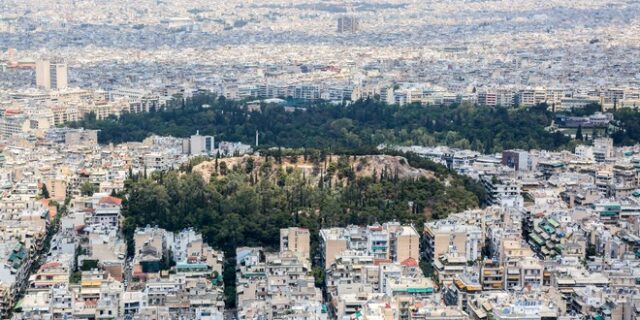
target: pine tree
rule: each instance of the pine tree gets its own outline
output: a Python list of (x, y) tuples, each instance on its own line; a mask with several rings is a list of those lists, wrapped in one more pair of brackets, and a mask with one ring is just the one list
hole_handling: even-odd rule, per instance
[(582, 132), (582, 127), (583, 126), (579, 125), (577, 130), (576, 133), (575, 139), (578, 140), (583, 141), (584, 139)]
[(47, 188), (46, 184), (43, 183), (41, 191), (41, 194), (44, 199), (49, 199), (50, 197), (50, 195)]

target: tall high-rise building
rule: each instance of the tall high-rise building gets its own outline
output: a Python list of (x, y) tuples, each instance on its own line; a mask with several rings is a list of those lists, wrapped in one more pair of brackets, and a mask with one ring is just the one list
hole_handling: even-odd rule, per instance
[(68, 72), (66, 63), (52, 62), (48, 60), (38, 60), (36, 63), (36, 81), (37, 87), (49, 90), (57, 90), (64, 89), (68, 87)]
[(357, 18), (353, 15), (349, 14), (349, 15), (342, 16), (338, 18), (337, 25), (337, 32), (340, 33), (355, 33), (359, 31), (359, 27), (360, 27), (358, 18)]

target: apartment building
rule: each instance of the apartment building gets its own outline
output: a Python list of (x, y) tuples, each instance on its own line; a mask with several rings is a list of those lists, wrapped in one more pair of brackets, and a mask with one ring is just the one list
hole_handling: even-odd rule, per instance
[[(487, 192), (489, 205), (498, 205), (502, 207), (506, 207), (519, 208), (523, 206), (524, 199), (521, 194), (522, 190), (521, 183), (513, 178), (504, 178), (486, 175), (481, 177), (481, 181)], [(519, 162), (521, 157), (518, 154), (518, 156)], [(520, 165), (518, 161), (518, 168), (520, 168)]]
[(237, 292), (236, 299), (238, 319), (254, 319), (258, 318), (270, 320), (281, 319), (288, 317), (300, 319), (327, 319), (328, 315), (322, 306), (322, 295), (319, 289), (315, 287), (314, 277), (309, 275), (310, 267), (309, 262), (290, 251), (274, 253), (265, 252), (262, 248), (251, 248), (244, 247), (236, 249), (237, 273)]
[(457, 221), (444, 219), (426, 223), (424, 227), (423, 248), (423, 256), (426, 261), (433, 263), (439, 256), (454, 254), (468, 261), (474, 261), (478, 259), (484, 242), (483, 232), (478, 226), (461, 224)]
[(36, 83), (39, 88), (50, 90), (57, 90), (66, 89), (68, 86), (68, 68), (66, 63), (54, 62), (47, 60), (38, 60), (36, 63)]
[(308, 260), (311, 258), (310, 239), (310, 235), (309, 230), (304, 228), (291, 227), (284, 229), (280, 229), (280, 251), (283, 252), (288, 251), (292, 252), (297, 255), (302, 259)]
[(346, 250), (360, 251), (377, 259), (388, 259), (395, 262), (401, 262), (411, 258), (419, 261), (419, 235), (415, 229), (411, 226), (402, 226), (398, 223), (389, 222), (382, 225), (377, 224), (365, 227), (351, 226), (344, 228), (321, 229), (320, 234), (320, 248), (322, 257), (323, 265), (327, 268), (334, 262), (336, 257)]

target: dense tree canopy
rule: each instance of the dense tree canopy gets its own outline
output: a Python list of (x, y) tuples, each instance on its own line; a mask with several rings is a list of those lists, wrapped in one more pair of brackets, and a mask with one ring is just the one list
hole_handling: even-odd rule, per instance
[(590, 103), (581, 108), (575, 108), (570, 110), (569, 115), (574, 116), (588, 116), (592, 115), (597, 112), (601, 112), (602, 108), (600, 104), (596, 103)]
[(614, 141), (618, 145), (632, 145), (640, 143), (640, 112), (635, 108), (620, 108), (613, 114), (617, 120), (618, 118), (616, 130), (611, 135)]
[[(242, 166), (235, 166), (223, 174), (221, 167), (208, 184), (199, 173), (171, 171), (153, 174), (150, 178), (135, 177), (127, 182), (126, 189), (128, 200), (125, 205), (125, 231), (130, 234), (136, 226), (155, 225), (170, 230), (178, 230), (188, 227), (197, 227), (211, 244), (231, 254), (237, 245), (255, 245), (277, 247), (280, 228), (291, 226), (307, 227), (316, 233), (322, 227), (342, 226), (350, 224), (367, 224), (394, 220), (421, 225), (428, 217), (442, 217), (452, 212), (477, 207), (484, 196), (482, 188), (474, 182), (456, 175), (446, 173), (437, 178), (400, 179), (391, 172), (364, 177), (357, 177), (347, 172), (341, 173), (340, 169), (323, 171), (321, 184), (303, 174), (297, 168), (285, 170), (270, 159), (255, 170), (251, 170), (252, 162), (246, 159)], [(343, 183), (331, 185), (330, 178), (342, 176)], [(417, 158), (410, 163), (420, 167), (420, 161), (434, 165), (427, 160)], [(443, 179), (449, 182), (446, 186)]]
[(43, 183), (41, 189), (41, 195), (44, 199), (48, 199), (50, 198), (50, 194), (46, 185), (46, 184)]
[[(218, 140), (239, 141), (254, 144), (256, 129), (260, 135), (260, 141), (262, 146), (306, 147), (339, 150), (358, 148), (372, 148), (382, 143), (432, 145), (441, 144), (487, 152), (494, 152), (509, 148), (536, 148), (557, 149), (566, 145), (571, 140), (561, 133), (550, 133), (543, 129), (551, 123), (553, 115), (544, 105), (523, 109), (513, 109), (482, 107), (467, 104), (448, 106), (426, 106), (415, 105), (401, 106), (389, 105), (370, 99), (357, 101), (349, 105), (315, 104), (292, 110), (280, 105), (263, 105), (260, 111), (250, 111), (240, 103), (202, 94), (195, 96), (184, 103), (172, 103), (166, 110), (144, 114), (125, 114), (118, 119), (112, 118), (98, 121), (91, 115), (71, 125), (100, 129), (99, 140), (103, 143), (110, 142), (139, 141), (152, 134), (186, 137), (198, 130), (203, 134), (216, 135)], [(205, 103), (211, 107), (202, 108)]]

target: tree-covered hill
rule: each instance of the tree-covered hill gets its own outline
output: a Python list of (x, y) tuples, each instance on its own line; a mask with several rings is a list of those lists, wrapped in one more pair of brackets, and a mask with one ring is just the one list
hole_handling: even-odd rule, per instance
[[(204, 178), (199, 166), (185, 166), (182, 171), (154, 172), (150, 177), (134, 176), (126, 182), (125, 231), (131, 233), (136, 226), (156, 225), (173, 231), (188, 227), (197, 227), (214, 246), (230, 252), (238, 245), (278, 246), (278, 228), (300, 226), (317, 231), (322, 227), (341, 226), (349, 224), (364, 224), (396, 220), (421, 226), (427, 219), (443, 217), (452, 212), (478, 207), (485, 198), (484, 191), (478, 183), (449, 171), (430, 161), (411, 154), (404, 158), (388, 157), (395, 160), (401, 159), (403, 170), (412, 169), (417, 175), (400, 175), (398, 168), (385, 168), (364, 173), (363, 169), (372, 158), (349, 156), (318, 156), (304, 160), (317, 172), (315, 176), (306, 174), (303, 169), (283, 164), (296, 161), (292, 156), (279, 158), (267, 155), (260, 158), (245, 157), (229, 166), (224, 158), (212, 160), (215, 164), (209, 182)], [(336, 157), (330, 163), (329, 157)]]
[[(426, 220), (444, 217), (450, 213), (478, 207), (485, 197), (484, 190), (479, 183), (450, 171), (440, 165), (408, 153), (405, 158), (390, 157), (402, 164), (403, 170), (420, 173), (416, 175), (400, 175), (399, 170), (364, 171), (366, 161), (374, 161), (371, 157), (346, 155), (327, 155), (317, 152), (307, 155), (271, 155), (267, 152), (260, 159), (245, 157), (228, 164), (225, 158), (213, 159), (213, 170), (205, 180), (201, 171), (202, 159), (194, 159), (194, 163), (184, 166), (180, 171), (155, 172), (149, 176), (135, 175), (129, 178), (125, 184), (123, 213), (125, 217), (124, 231), (129, 243), (130, 255), (133, 251), (132, 236), (136, 227), (155, 225), (174, 232), (190, 226), (202, 233), (206, 241), (214, 247), (223, 250), (228, 258), (224, 276), (226, 285), (227, 302), (232, 305), (235, 297), (234, 286), (235, 269), (233, 257), (238, 246), (262, 246), (275, 249), (279, 244), (279, 229), (294, 226), (310, 228), (313, 249), (317, 247), (319, 229), (352, 224), (360, 225), (395, 221), (415, 225), (419, 232)], [(296, 162), (295, 157), (318, 173), (309, 177), (302, 168), (284, 165)], [(329, 156), (337, 159), (329, 161)]]

